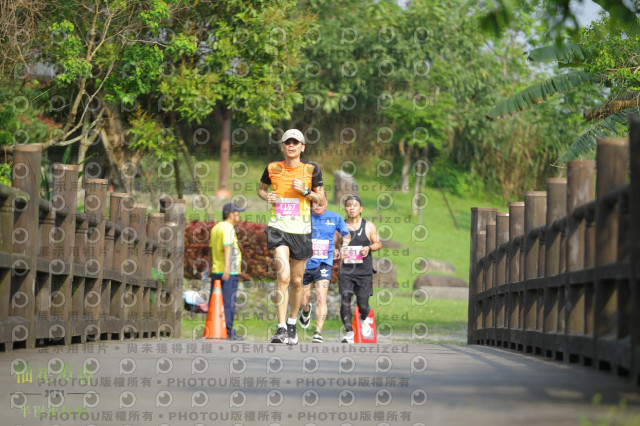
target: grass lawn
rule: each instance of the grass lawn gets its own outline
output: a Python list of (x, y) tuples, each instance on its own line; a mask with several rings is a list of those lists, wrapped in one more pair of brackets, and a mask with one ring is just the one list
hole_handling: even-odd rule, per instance
[[(464, 300), (430, 299), (426, 301), (403, 294), (395, 294), (384, 291), (375, 291), (370, 303), (375, 312), (379, 343), (433, 343), (462, 344), (466, 343), (468, 302)], [(246, 313), (240, 307), (234, 325), (239, 334), (245, 335), (248, 340), (268, 341), (275, 332), (276, 322), (274, 308), (265, 313)], [(337, 312), (330, 312), (323, 328), (324, 341), (338, 342), (342, 335), (342, 323)], [(201, 337), (206, 317), (203, 313), (194, 319), (183, 319), (183, 337)], [(298, 326), (299, 339), (303, 342), (310, 342), (315, 326), (315, 313), (313, 313), (310, 326), (306, 330)], [(252, 298), (265, 297), (261, 295), (255, 294), (250, 296), (249, 305)]]

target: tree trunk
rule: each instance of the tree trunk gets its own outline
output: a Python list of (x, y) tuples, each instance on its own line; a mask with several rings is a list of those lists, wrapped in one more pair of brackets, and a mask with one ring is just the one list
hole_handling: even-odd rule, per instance
[(183, 199), (183, 189), (181, 176), (179, 170), (179, 163), (177, 159), (176, 158), (173, 162), (175, 173), (175, 180), (177, 196), (178, 199)]
[(174, 131), (177, 136), (178, 142), (189, 170), (191, 178), (194, 182), (195, 188), (202, 201), (205, 205), (205, 215), (208, 216), (205, 220), (212, 220), (214, 216), (213, 207), (212, 209), (211, 203), (208, 202), (208, 198), (204, 191), (199, 177), (196, 172), (192, 157), (189, 151), (187, 144), (185, 143), (180, 129), (176, 122), (175, 117), (172, 116), (171, 120)]
[(220, 161), (220, 179), (219, 188), (216, 195), (221, 198), (225, 198), (230, 197), (231, 193), (228, 189), (228, 173), (230, 153), (231, 143), (232, 110), (228, 109), (222, 105), (220, 108), (215, 110), (215, 114), (216, 118), (222, 127), (221, 132)]
[(405, 149), (405, 145), (406, 139), (402, 138), (399, 143), (399, 150), (403, 161), (401, 177), (400, 186), (400, 191), (403, 193), (408, 193), (410, 189), (409, 177), (409, 173), (411, 166), (411, 156), (413, 149), (413, 145), (410, 145), (408, 149)]
[(123, 167), (126, 161), (126, 154), (121, 136), (124, 129), (124, 125), (117, 105), (110, 104), (104, 109), (107, 117), (106, 124), (101, 131), (102, 140), (113, 171), (112, 179), (120, 191), (130, 192), (125, 184), (125, 179), (122, 178), (121, 173)]

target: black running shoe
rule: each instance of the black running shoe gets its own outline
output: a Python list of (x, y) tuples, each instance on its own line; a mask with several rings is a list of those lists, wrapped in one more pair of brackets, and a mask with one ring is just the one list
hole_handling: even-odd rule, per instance
[(302, 328), (304, 329), (308, 328), (309, 324), (310, 324), (311, 308), (311, 302), (309, 305), (309, 309), (306, 313), (304, 310), (300, 310), (299, 318), (299, 322)]
[(288, 338), (287, 337), (287, 331), (288, 330), (283, 327), (278, 327), (276, 334), (272, 337), (271, 342), (272, 343), (287, 343)]
[(287, 343), (290, 345), (297, 345), (298, 341), (297, 328), (295, 324), (287, 324), (287, 336), (288, 338)]

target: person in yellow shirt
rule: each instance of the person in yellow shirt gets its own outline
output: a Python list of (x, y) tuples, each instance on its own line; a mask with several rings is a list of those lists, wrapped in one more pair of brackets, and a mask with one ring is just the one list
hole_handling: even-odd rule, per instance
[(238, 275), (241, 270), (242, 258), (238, 243), (235, 227), (240, 221), (240, 213), (246, 210), (232, 203), (228, 203), (223, 206), (223, 220), (213, 227), (210, 234), (210, 244), (213, 263), (211, 278), (211, 295), (213, 295), (213, 283), (217, 280), (221, 280), (221, 285), (228, 340), (243, 340), (243, 337), (238, 335), (233, 328), (233, 324), (235, 313), (235, 302), (238, 285)]
[[(271, 338), (271, 343), (283, 343), (294, 345), (298, 343), (297, 326), (297, 316), (303, 293), (302, 280), (306, 262), (312, 255), (312, 244), (311, 203), (324, 204), (325, 197), (321, 170), (317, 164), (302, 160), (301, 155), (305, 148), (305, 141), (303, 133), (296, 129), (290, 129), (283, 134), (281, 148), (285, 161), (275, 161), (268, 164), (260, 180), (258, 195), (270, 204), (270, 219), (266, 230), (267, 248), (273, 251), (277, 277), (276, 290), (276, 309), (278, 324), (276, 334)], [(291, 312), (287, 318), (287, 299)], [(272, 190), (268, 191), (270, 185)]]

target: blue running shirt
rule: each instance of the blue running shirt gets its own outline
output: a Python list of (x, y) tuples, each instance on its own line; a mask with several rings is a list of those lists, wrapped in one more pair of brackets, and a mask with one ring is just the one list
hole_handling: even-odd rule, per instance
[(312, 225), (313, 256), (307, 262), (306, 269), (315, 269), (323, 263), (331, 266), (333, 265), (334, 239), (335, 232), (337, 231), (343, 236), (350, 233), (343, 218), (338, 214), (327, 209), (322, 216), (311, 215)]

